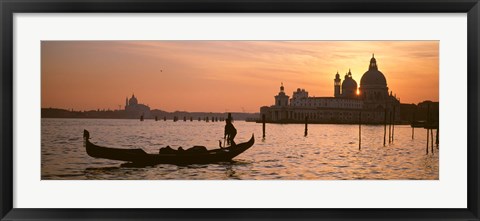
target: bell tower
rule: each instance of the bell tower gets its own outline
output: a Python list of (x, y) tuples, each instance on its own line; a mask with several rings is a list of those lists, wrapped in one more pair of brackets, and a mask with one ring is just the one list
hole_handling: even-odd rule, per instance
[(289, 96), (286, 95), (284, 91), (284, 89), (283, 82), (281, 83), (280, 92), (275, 97), (275, 106), (279, 106), (283, 107), (288, 106), (288, 104)]
[(341, 81), (340, 76), (338, 72), (338, 70), (335, 76), (334, 83), (334, 97), (340, 97), (341, 95), (340, 87), (341, 85)]

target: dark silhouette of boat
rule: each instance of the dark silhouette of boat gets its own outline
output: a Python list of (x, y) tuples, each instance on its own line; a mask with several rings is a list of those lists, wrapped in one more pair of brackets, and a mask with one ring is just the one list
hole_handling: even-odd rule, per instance
[(168, 164), (182, 165), (197, 164), (205, 164), (230, 161), (235, 157), (252, 147), (255, 141), (253, 133), (249, 141), (228, 147), (216, 149), (199, 151), (198, 148), (192, 148), (193, 151), (187, 150), (181, 151), (177, 150), (173, 150), (168, 153), (151, 154), (147, 153), (142, 149), (127, 149), (104, 147), (93, 144), (89, 140), (90, 136), (88, 131), (84, 129), (84, 144), (88, 155), (92, 157), (129, 162), (135, 165), (145, 165)]

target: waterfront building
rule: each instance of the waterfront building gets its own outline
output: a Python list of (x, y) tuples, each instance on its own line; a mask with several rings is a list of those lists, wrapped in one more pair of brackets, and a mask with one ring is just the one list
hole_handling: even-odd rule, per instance
[(130, 99), (127, 96), (125, 106), (125, 110), (129, 116), (130, 117), (135, 118), (139, 118), (142, 116), (145, 118), (151, 118), (151, 116), (150, 107), (146, 105), (142, 104), (139, 104), (137, 99), (133, 93), (132, 96)]
[(387, 113), (387, 117), (395, 111), (395, 118), (398, 122), (400, 114), (400, 102), (392, 92), (388, 90), (386, 78), (384, 74), (378, 70), (376, 60), (373, 54), (370, 61), (369, 68), (363, 75), (360, 82), (360, 88), (357, 83), (353, 78), (350, 70), (346, 73), (343, 82), (337, 70), (334, 80), (334, 97), (310, 97), (305, 89), (298, 88), (292, 95), (292, 99), (286, 94), (283, 82), (280, 88), (280, 92), (275, 97), (275, 104), (271, 106), (264, 106), (260, 108), (260, 113), (265, 115), (267, 122), (287, 123), (294, 122), (304, 122), (306, 118), (313, 123), (358, 123), (360, 114), (362, 123), (369, 124), (380, 124), (385, 122), (385, 113)]

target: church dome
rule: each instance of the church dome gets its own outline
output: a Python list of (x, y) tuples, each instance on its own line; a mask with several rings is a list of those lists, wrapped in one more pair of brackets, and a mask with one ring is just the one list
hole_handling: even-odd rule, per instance
[(350, 77), (346, 77), (342, 84), (342, 89), (355, 89), (356, 91), (357, 87), (357, 82)]
[(352, 78), (352, 74), (350, 70), (349, 71), (345, 76), (345, 78), (343, 82), (342, 83), (342, 93), (343, 97), (356, 97), (357, 87), (357, 82)]
[(357, 82), (352, 78), (352, 74), (350, 69), (349, 71), (345, 76), (345, 78), (342, 84), (342, 88), (345, 92), (346, 89), (351, 89), (356, 91), (357, 87)]
[(360, 85), (361, 87), (368, 86), (379, 86), (386, 87), (387, 85), (386, 79), (383, 73), (379, 71), (377, 66), (376, 64), (376, 60), (373, 55), (371, 59), (369, 69), (367, 72), (365, 72), (360, 81)]
[(374, 71), (370, 70), (366, 72), (365, 73), (362, 77), (360, 83), (361, 86), (368, 86), (372, 85), (379, 86), (385, 86), (387, 85), (385, 75), (384, 77), (383, 73), (377, 70)]
[(137, 105), (138, 104), (138, 100), (137, 99), (134, 95), (133, 93), (132, 96), (129, 101), (129, 104), (132, 105)]

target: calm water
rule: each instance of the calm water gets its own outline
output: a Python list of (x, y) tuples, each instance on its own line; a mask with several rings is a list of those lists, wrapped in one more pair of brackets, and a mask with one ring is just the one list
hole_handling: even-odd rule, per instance
[(147, 120), (143, 122), (135, 120), (89, 119), (42, 119), (42, 172), (42, 179), (107, 179), (111, 180), (126, 179), (140, 180), (149, 179), (174, 179), (178, 180), (201, 179), (217, 180), (230, 179), (255, 180), (294, 180), (391, 179), (397, 180), (412, 179), (426, 179), (430, 180), (439, 178), (439, 162), (438, 151), (435, 147), (435, 154), (425, 155), (426, 137), (426, 129), (415, 129), (415, 139), (411, 140), (411, 128), (407, 126), (395, 126), (395, 143), (383, 148), (383, 126), (362, 126), (362, 150), (358, 151), (358, 125), (308, 125), (309, 136), (304, 137), (304, 125), (296, 124), (281, 125), (273, 124), (266, 124), (266, 139), (262, 139), (262, 124), (239, 121), (233, 122), (238, 131), (236, 143), (247, 141), (254, 132), (256, 141), (253, 147), (237, 157), (230, 163), (185, 166), (161, 165), (143, 168), (135, 168), (121, 167), (122, 162), (91, 158), (87, 155), (83, 145), (83, 129), (89, 130), (92, 142), (103, 146), (127, 148), (141, 148), (150, 153), (158, 153), (159, 148), (168, 145), (174, 148), (201, 145), (213, 149), (218, 147), (218, 140), (223, 139), (224, 122), (182, 122)]

